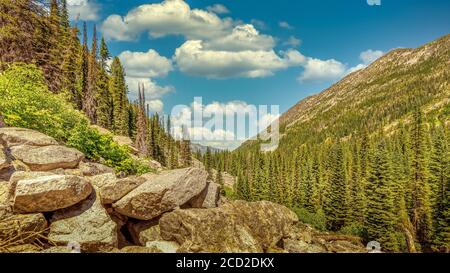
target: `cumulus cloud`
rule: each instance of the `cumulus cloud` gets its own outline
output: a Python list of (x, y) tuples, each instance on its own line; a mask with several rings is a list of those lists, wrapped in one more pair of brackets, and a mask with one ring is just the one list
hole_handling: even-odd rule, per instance
[(96, 3), (95, 1), (83, 0), (67, 0), (69, 14), (71, 20), (78, 20), (76, 19), (87, 21), (94, 21), (98, 19), (99, 18), (100, 4)]
[(293, 47), (297, 47), (301, 45), (302, 41), (294, 36), (290, 36), (283, 44), (283, 45)]
[(204, 41), (196, 40), (194, 41), (188, 41), (176, 50), (174, 58), (180, 70), (185, 73), (196, 76), (203, 76), (215, 79), (220, 79), (236, 77), (259, 78), (273, 75), (277, 71), (298, 64), (298, 58), (301, 54), (294, 54), (294, 51), (290, 51), (281, 57), (272, 50), (250, 50), (238, 51), (210, 50), (205, 48)]
[[(276, 120), (279, 118), (279, 113), (268, 113), (268, 111), (262, 111), (253, 105), (250, 105), (243, 101), (232, 101), (223, 103), (219, 102), (215, 102), (205, 105), (196, 101), (189, 106), (183, 106), (172, 112), (171, 119), (173, 127), (173, 133), (176, 138), (183, 138), (183, 128), (187, 128), (191, 141), (204, 145), (224, 149), (235, 149), (247, 139), (254, 136), (259, 132), (265, 129)], [(195, 113), (202, 113), (203, 118), (200, 123), (194, 120)]]
[(367, 65), (373, 62), (379, 58), (384, 55), (384, 52), (379, 50), (374, 50), (370, 49), (368, 50), (360, 53), (360, 60), (365, 64)]
[(208, 6), (207, 9), (209, 11), (218, 14), (225, 14), (230, 13), (230, 10), (225, 6), (221, 4), (214, 4), (216, 5)]
[(223, 36), (235, 24), (232, 19), (228, 18), (221, 19), (215, 13), (205, 10), (195, 9), (191, 9), (189, 5), (182, 0), (166, 0), (161, 3), (153, 4), (146, 4), (139, 6), (131, 11), (123, 17), (114, 14), (108, 17), (101, 26), (103, 34), (109, 39), (129, 41), (138, 38), (142, 32), (148, 32), (150, 36), (158, 38), (168, 35), (182, 35), (190, 39), (202, 39)]
[(333, 59), (327, 60), (323, 60), (312, 58), (308, 58), (304, 66), (304, 71), (299, 78), (299, 82), (312, 81), (320, 81), (333, 80), (342, 77), (345, 73), (347, 69), (345, 64), (342, 63)]
[(360, 59), (362, 63), (350, 68), (347, 65), (333, 59), (328, 60), (324, 60), (309, 58), (307, 60), (304, 64), (304, 69), (305, 69), (298, 79), (300, 82), (313, 81), (323, 81), (336, 80), (345, 76), (351, 73), (364, 69), (373, 62), (385, 54), (379, 50), (372, 50), (370, 49), (360, 53)]
[(148, 78), (131, 77), (127, 76), (126, 78), (126, 82), (128, 86), (129, 92), (129, 98), (133, 101), (138, 99), (138, 85), (143, 84), (145, 89), (145, 93), (146, 99), (152, 100), (156, 99), (160, 99), (162, 97), (167, 94), (175, 91), (175, 88), (171, 86), (161, 86), (154, 82), (152, 79)]
[(149, 110), (152, 112), (156, 112), (161, 113), (163, 110), (164, 105), (162, 101), (160, 100), (149, 100), (151, 101), (146, 101), (146, 103), (149, 107)]
[(169, 72), (173, 70), (172, 61), (167, 58), (160, 55), (159, 53), (152, 49), (147, 52), (137, 52), (125, 51), (119, 54), (119, 57), (127, 72), (127, 75), (133, 77), (148, 77), (152, 78), (157, 77), (165, 77)]
[(283, 28), (291, 30), (295, 28), (294, 27), (290, 25), (287, 21), (280, 21), (279, 24), (280, 27)]
[(252, 25), (257, 26), (255, 27), (261, 30), (265, 30), (269, 28), (268, 27), (266, 23), (264, 21), (256, 19), (252, 19), (251, 22)]

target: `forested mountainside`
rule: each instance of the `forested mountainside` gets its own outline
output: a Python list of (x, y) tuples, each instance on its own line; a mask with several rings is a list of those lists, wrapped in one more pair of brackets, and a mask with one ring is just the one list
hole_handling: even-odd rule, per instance
[(299, 103), (281, 117), (281, 142), (276, 152), (264, 153), (259, 150), (259, 142), (247, 142), (235, 152), (224, 152), (212, 157), (213, 164), (239, 177), (233, 193), (238, 197), (247, 200), (268, 200), (283, 204), (296, 210), (303, 220), (323, 229), (360, 235), (368, 241), (377, 240), (387, 251), (448, 251), (450, 246), (450, 155), (449, 144), (450, 104), (450, 34), (416, 49), (397, 49), (387, 54), (365, 69), (353, 73), (320, 94), (307, 98)]
[(82, 151), (92, 160), (105, 159), (107, 164), (121, 171), (132, 173), (148, 171), (109, 139), (87, 125), (97, 125), (108, 130), (117, 135), (131, 137), (140, 156), (151, 158), (160, 162), (164, 167), (173, 168), (191, 165), (190, 143), (186, 140), (177, 142), (169, 133), (170, 123), (157, 115), (150, 116), (148, 107), (145, 103), (145, 91), (143, 86), (139, 88), (139, 101), (128, 101), (128, 88), (125, 81), (126, 72), (119, 58), (111, 56), (104, 38), (98, 39), (95, 25), (92, 31), (92, 44), (88, 45), (87, 27), (84, 22), (81, 33), (76, 25), (70, 26), (66, 0), (39, 1), (35, 0), (18, 0), (16, 1), (1, 1), (0, 6), (0, 79), (0, 123), (4, 123), (8, 126), (24, 127), (39, 130)]

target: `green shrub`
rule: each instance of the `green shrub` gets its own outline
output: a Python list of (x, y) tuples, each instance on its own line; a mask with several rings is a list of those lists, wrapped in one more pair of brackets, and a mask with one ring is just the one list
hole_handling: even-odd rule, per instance
[(367, 231), (364, 227), (363, 225), (357, 223), (353, 223), (343, 227), (340, 231), (340, 233), (347, 235), (357, 236), (363, 238), (367, 238)]
[(326, 231), (326, 219), (325, 215), (322, 210), (317, 211), (316, 213), (312, 213), (306, 209), (304, 208), (294, 208), (293, 210), (297, 215), (299, 219), (300, 222), (311, 225), (311, 226), (320, 231)]
[(90, 127), (87, 119), (83, 114), (76, 110), (67, 102), (63, 98), (48, 91), (41, 71), (33, 65), (19, 64), (13, 64), (6, 70), (0, 73), (0, 111), (7, 126), (28, 128), (36, 130), (53, 137), (84, 153), (87, 158), (94, 161), (103, 159), (106, 165), (114, 168), (118, 172), (123, 172), (127, 174), (140, 174), (152, 171), (149, 167), (139, 163), (131, 157), (127, 147), (118, 145), (110, 136), (100, 134), (97, 130)]

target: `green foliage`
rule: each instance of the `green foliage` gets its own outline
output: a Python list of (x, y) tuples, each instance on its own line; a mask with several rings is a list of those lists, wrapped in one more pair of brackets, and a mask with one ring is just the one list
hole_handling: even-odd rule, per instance
[(299, 219), (300, 222), (311, 225), (311, 226), (320, 231), (325, 231), (327, 230), (326, 223), (326, 217), (322, 210), (316, 211), (318, 212), (313, 213), (304, 208), (294, 208), (293, 210), (297, 215)]
[(81, 122), (86, 122), (85, 117), (79, 112), (73, 109), (71, 105), (65, 101), (62, 97), (54, 95), (50, 92), (44, 80), (42, 72), (38, 68), (33, 65), (19, 64), (14, 64), (0, 74), (0, 112), (3, 114), (5, 123), (10, 126), (34, 129), (47, 134), (59, 140), (66, 141), (69, 137), (72, 129)]

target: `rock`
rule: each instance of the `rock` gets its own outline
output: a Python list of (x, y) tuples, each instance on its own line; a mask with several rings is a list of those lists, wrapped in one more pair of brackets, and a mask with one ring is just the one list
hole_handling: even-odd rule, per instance
[(27, 165), (32, 171), (45, 171), (54, 170), (60, 168), (67, 169), (71, 169), (76, 168), (81, 160), (83, 159), (84, 155), (80, 152), (74, 149), (56, 145), (51, 146), (39, 147), (35, 147), (27, 145), (22, 145), (11, 148), (11, 153), (15, 158), (21, 161)]
[(167, 241), (175, 241), (181, 245), (179, 252), (245, 253), (258, 253), (266, 251), (270, 248), (276, 246), (282, 239), (288, 235), (292, 225), (298, 221), (296, 215), (291, 211), (285, 207), (268, 202), (262, 202), (250, 203), (242, 201), (230, 202), (219, 208), (207, 209), (199, 209), (179, 210), (163, 215), (159, 225), (162, 238)]
[(283, 242), (284, 250), (285, 250), (289, 253), (327, 253), (327, 252), (326, 248), (319, 244), (310, 244), (306, 242), (290, 239), (284, 239)]
[(27, 180), (32, 179), (49, 176), (54, 176), (55, 174), (51, 172), (32, 172), (20, 171), (16, 171), (11, 177), (9, 182), (12, 184), (17, 184), (18, 181), (23, 180)]
[(104, 174), (115, 174), (114, 169), (111, 168), (102, 164), (94, 163), (87, 163), (81, 162), (79, 166), (79, 170), (80, 170), (82, 175), (85, 176), (94, 176)]
[(162, 252), (155, 248), (150, 248), (139, 246), (129, 246), (123, 248), (116, 252), (121, 253), (131, 253), (135, 254), (148, 253), (162, 253)]
[(162, 174), (150, 174), (143, 176), (147, 181), (129, 193), (117, 202), (113, 204), (114, 209), (118, 212), (129, 217), (141, 220), (150, 220), (155, 218), (186, 203), (194, 197), (200, 194), (206, 186), (207, 174), (206, 170), (192, 168), (184, 169), (163, 172)]
[(0, 145), (0, 171), (2, 170), (10, 167), (10, 164), (6, 154), (2, 145)]
[(218, 202), (220, 198), (221, 187), (219, 184), (213, 183), (208, 183), (207, 187), (197, 196), (192, 199), (189, 203), (192, 208), (214, 208), (218, 206)]
[(162, 164), (154, 160), (149, 160), (148, 163), (149, 163), (149, 167), (155, 170), (161, 171), (162, 169), (163, 171), (163, 166), (161, 165)]
[(6, 147), (12, 147), (21, 145), (40, 146), (58, 145), (58, 142), (53, 138), (41, 133), (37, 131), (32, 130), (23, 128), (17, 128), (12, 127), (8, 128), (0, 128), (0, 137), (6, 145)]
[(65, 246), (55, 246), (41, 251), (38, 253), (46, 253), (50, 254), (51, 253), (62, 254), (73, 253), (73, 252), (69, 247)]
[(175, 242), (161, 241), (153, 241), (151, 242), (147, 242), (146, 244), (146, 248), (155, 249), (157, 249), (158, 253), (162, 253), (171, 254), (177, 253), (178, 250), (180, 246), (176, 243)]
[(156, 241), (161, 241), (163, 240), (160, 234), (160, 229), (158, 223), (159, 223), (159, 219), (157, 220), (147, 221), (135, 223), (129, 222), (128, 225), (128, 229), (134, 243), (138, 245), (145, 246), (147, 242)]
[(93, 192), (90, 197), (84, 201), (72, 207), (55, 212), (50, 221), (50, 226), (49, 239), (59, 245), (66, 245), (70, 242), (78, 243), (83, 252), (96, 252), (107, 251), (117, 247), (118, 242), (117, 235), (117, 226), (103, 207), (98, 196)]
[(126, 146), (132, 154), (136, 155), (140, 152), (134, 147), (134, 143), (132, 139), (126, 136), (118, 136), (114, 135), (113, 138), (113, 140), (121, 146)]
[(10, 210), (10, 186), (9, 182), (4, 181), (0, 181), (0, 214), (1, 216), (1, 212), (9, 212)]
[(111, 204), (119, 200), (133, 190), (145, 182), (145, 178), (141, 177), (130, 177), (121, 179), (117, 179), (114, 174), (109, 173), (107, 174), (99, 175), (89, 178), (93, 186), (97, 188), (101, 198), (103, 204)]
[(52, 175), (50, 176), (46, 176), (18, 181), (16, 186), (13, 207), (15, 212), (23, 213), (44, 212), (50, 212), (69, 207), (74, 205), (87, 198), (92, 193), (92, 187), (88, 181), (80, 177), (74, 176)]
[(6, 214), (0, 215), (0, 241), (5, 241), (14, 238), (10, 243), (17, 243), (24, 244), (31, 243), (40, 237), (47, 227), (47, 222), (43, 214), (39, 213), (35, 214), (25, 214), (25, 215), (5, 213)]

